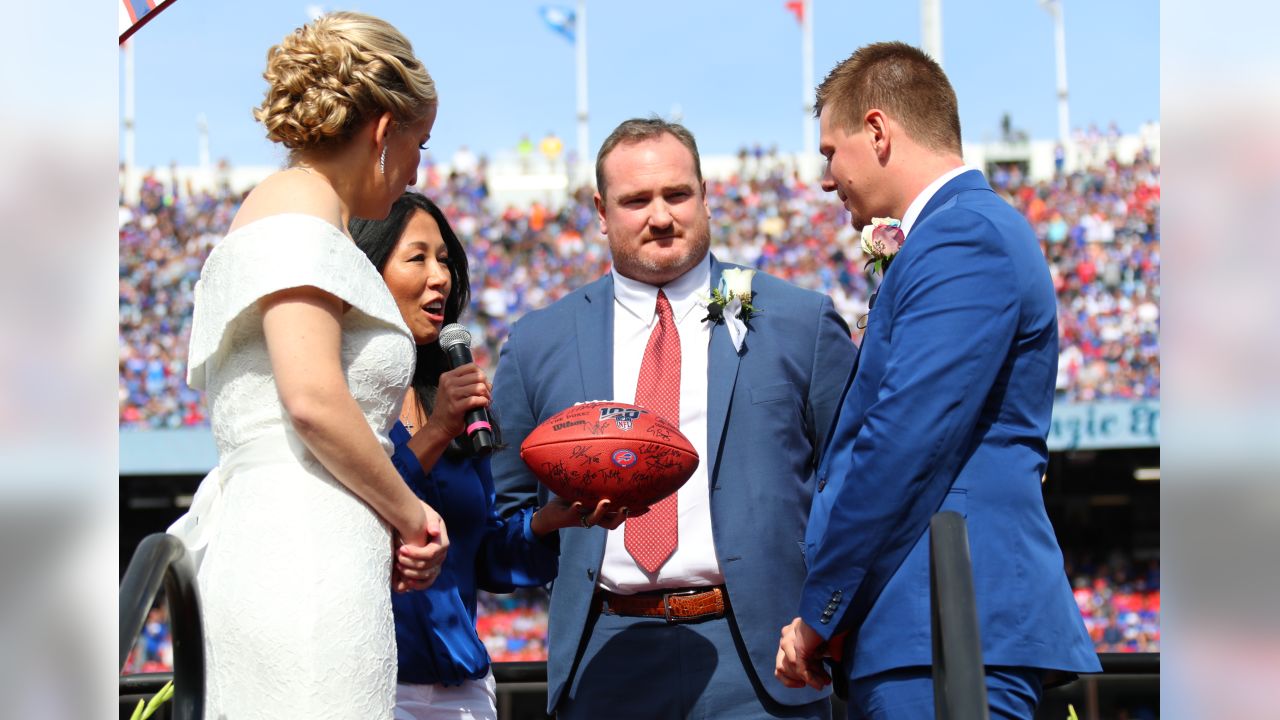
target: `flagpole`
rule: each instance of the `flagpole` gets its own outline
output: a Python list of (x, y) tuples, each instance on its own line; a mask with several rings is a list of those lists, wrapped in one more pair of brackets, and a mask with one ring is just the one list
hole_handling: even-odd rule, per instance
[(124, 185), (124, 196), (127, 202), (133, 204), (139, 200), (139, 189), (136, 176), (135, 157), (135, 100), (134, 41), (128, 40), (123, 45), (125, 71), (124, 86), (124, 118), (123, 122), (124, 140), (124, 172), (122, 181)]
[(575, 16), (575, 39), (577, 87), (577, 137), (578, 159), (574, 182), (574, 187), (589, 184), (590, 150), (588, 132), (587, 35), (586, 0), (578, 0)]
[(802, 70), (803, 130), (803, 145), (804, 159), (799, 166), (806, 172), (816, 161), (815, 122), (813, 116), (815, 97), (813, 35), (812, 0), (803, 0), (801, 21), (802, 27)]
[(1074, 159), (1071, 145), (1069, 115), (1067, 75), (1065, 48), (1065, 33), (1062, 0), (1040, 0), (1040, 4), (1051, 16), (1054, 22), (1056, 79), (1057, 79), (1058, 140), (1067, 154), (1066, 168), (1069, 172), (1074, 166)]
[(941, 0), (920, 0), (922, 49), (936, 61), (939, 66), (943, 65), (942, 26), (941, 9)]
[(198, 113), (197, 118), (199, 179), (197, 186), (203, 189), (212, 189), (214, 185), (212, 178), (212, 168), (208, 122), (204, 113)]

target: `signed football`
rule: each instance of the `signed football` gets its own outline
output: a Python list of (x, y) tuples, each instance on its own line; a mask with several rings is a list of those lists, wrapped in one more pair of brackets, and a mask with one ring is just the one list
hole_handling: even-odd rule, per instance
[(647, 507), (676, 491), (693, 473), (700, 461), (697, 452), (677, 427), (648, 410), (635, 405), (606, 401), (574, 405), (545, 420), (528, 435), (520, 449), (521, 457), (543, 484), (558, 496), (571, 502), (578, 501), (591, 508), (601, 499), (608, 498), (618, 507)]

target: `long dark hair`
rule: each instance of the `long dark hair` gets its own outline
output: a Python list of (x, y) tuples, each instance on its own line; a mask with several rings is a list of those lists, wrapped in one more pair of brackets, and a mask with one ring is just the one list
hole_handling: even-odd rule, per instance
[[(351, 219), (349, 228), (358, 248), (363, 251), (381, 275), (414, 212), (423, 211), (430, 215), (439, 227), (450, 261), (448, 265), (451, 281), (451, 291), (444, 301), (444, 321), (446, 325), (457, 322), (470, 302), (470, 289), (467, 253), (441, 210), (432, 200), (417, 192), (407, 191), (395, 201), (388, 216), (383, 220)], [(425, 415), (429, 416), (433, 410), (440, 375), (449, 369), (448, 359), (438, 343), (417, 346), (417, 359), (412, 384), (417, 399)], [(464, 435), (452, 441), (445, 454), (454, 457), (474, 454), (468, 438)], [(491, 410), (490, 417), (495, 437), (501, 443), (498, 423)]]

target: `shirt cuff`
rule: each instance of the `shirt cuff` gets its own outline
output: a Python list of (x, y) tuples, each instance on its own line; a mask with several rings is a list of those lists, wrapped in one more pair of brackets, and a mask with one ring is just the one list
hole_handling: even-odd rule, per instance
[(531, 544), (542, 540), (532, 530), (531, 524), (533, 515), (533, 511), (529, 509), (525, 509), (521, 511), (522, 517), (522, 524), (524, 539)]
[(537, 511), (533, 508), (526, 508), (521, 510), (522, 516), (522, 524), (524, 539), (531, 545), (539, 545), (557, 554), (559, 553), (559, 531), (551, 531), (540, 537), (533, 532), (531, 526), (533, 514)]

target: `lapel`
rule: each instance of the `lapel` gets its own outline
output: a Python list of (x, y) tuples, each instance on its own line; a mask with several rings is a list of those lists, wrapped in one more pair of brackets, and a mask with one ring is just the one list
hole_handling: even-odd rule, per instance
[[(740, 355), (735, 349), (727, 329), (723, 323), (712, 324), (709, 342), (707, 389), (707, 420), (708, 442), (707, 474), (709, 483), (714, 484), (718, 467), (720, 443), (723, 436), (740, 363)], [(711, 259), (711, 285), (707, 292), (719, 285), (724, 267), (712, 254)], [(750, 332), (744, 341), (743, 352), (749, 351), (750, 337)]]
[(912, 231), (914, 232), (929, 215), (962, 191), (973, 190), (991, 190), (983, 174), (977, 170), (971, 170), (962, 173), (943, 185), (933, 196), (925, 206), (913, 224)]
[(613, 354), (613, 280), (611, 274), (605, 274), (602, 278), (586, 287), (581, 301), (582, 306), (574, 313), (577, 327), (577, 340), (584, 395), (582, 401), (608, 400), (613, 398), (612, 358)]
[[(612, 273), (606, 273), (603, 277), (586, 287), (574, 313), (577, 333), (577, 341), (583, 390), (582, 401), (613, 399), (613, 312), (614, 302)], [(596, 527), (588, 530), (570, 530), (584, 540), (565, 546), (568, 553), (581, 559), (587, 567), (597, 572), (602, 566), (608, 532), (604, 528)]]

